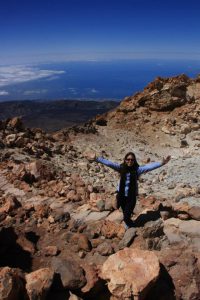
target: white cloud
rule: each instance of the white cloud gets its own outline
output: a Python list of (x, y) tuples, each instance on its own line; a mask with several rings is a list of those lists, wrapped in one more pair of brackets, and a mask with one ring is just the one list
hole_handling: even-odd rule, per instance
[(8, 94), (10, 93), (4, 90), (0, 90), (0, 96), (10, 95)]
[(19, 66), (6, 66), (0, 67), (0, 86), (5, 86), (24, 82), (45, 78), (51, 78), (61, 74), (65, 73), (65, 71), (53, 70), (46, 70), (40, 69), (36, 67), (27, 66), (21, 65), (17, 65)]
[(35, 93), (35, 95), (39, 94), (43, 94), (47, 92), (49, 90), (45, 89), (40, 89), (42, 90), (29, 90), (24, 92), (24, 95), (34, 95)]

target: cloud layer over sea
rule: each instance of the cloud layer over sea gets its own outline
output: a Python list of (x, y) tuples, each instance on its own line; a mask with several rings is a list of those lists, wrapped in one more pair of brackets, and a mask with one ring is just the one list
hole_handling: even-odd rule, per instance
[(130, 60), (95, 61), (90, 61), (70, 62), (28, 65), (18, 65), (0, 66), (0, 101), (17, 100), (52, 99), (106, 99), (121, 100), (125, 97), (140, 91), (150, 82), (154, 80), (157, 76), (164, 77), (169, 77), (178, 75), (184, 73), (191, 77), (196, 77), (200, 71), (200, 61), (146, 60)]
[(36, 80), (43, 78), (52, 78), (53, 76), (65, 73), (65, 71), (59, 70), (44, 70), (37, 68), (39, 67), (34, 67), (23, 65), (20, 65), (16, 66), (0, 66), (0, 87), (29, 81)]

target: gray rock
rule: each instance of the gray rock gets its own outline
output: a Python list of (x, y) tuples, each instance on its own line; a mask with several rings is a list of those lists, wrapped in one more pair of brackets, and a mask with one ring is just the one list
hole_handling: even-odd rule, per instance
[(106, 241), (102, 243), (97, 247), (96, 251), (97, 249), (98, 253), (102, 255), (103, 256), (105, 256), (113, 254), (114, 252), (113, 248), (110, 242)]
[(79, 264), (74, 261), (68, 259), (64, 259), (56, 257), (53, 257), (51, 264), (52, 269), (57, 273), (60, 274), (61, 280), (64, 288), (72, 290), (80, 289), (82, 287), (86, 284), (86, 279), (84, 275), (83, 269), (79, 266)]
[(96, 221), (106, 218), (109, 214), (111, 212), (107, 211), (103, 211), (105, 212), (92, 212), (88, 214), (90, 215), (86, 216), (85, 221), (86, 222)]
[(100, 211), (104, 211), (105, 209), (105, 202), (102, 200), (98, 200), (96, 203), (96, 205), (99, 210)]
[(200, 222), (195, 220), (191, 220), (187, 221), (182, 221), (179, 226), (179, 228), (180, 232), (188, 237), (192, 238), (197, 237), (195, 238), (200, 238)]
[(136, 235), (136, 229), (134, 228), (129, 228), (125, 233), (124, 237), (122, 239), (119, 244), (119, 248), (120, 250), (124, 248), (129, 246), (132, 242), (134, 238)]
[(159, 220), (147, 222), (144, 227), (143, 230), (143, 237), (146, 238), (152, 238), (157, 237), (163, 235), (163, 221), (161, 219), (157, 219)]

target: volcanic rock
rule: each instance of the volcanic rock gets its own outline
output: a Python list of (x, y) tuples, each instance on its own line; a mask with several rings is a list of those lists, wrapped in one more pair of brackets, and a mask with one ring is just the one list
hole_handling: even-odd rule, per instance
[(47, 268), (43, 268), (35, 271), (26, 275), (26, 288), (29, 299), (32, 300), (36, 299), (41, 300), (46, 299), (47, 294), (53, 282), (54, 277), (54, 273), (51, 269)]
[(86, 283), (86, 279), (85, 279), (83, 270), (79, 265), (78, 263), (72, 260), (68, 259), (64, 259), (56, 257), (53, 257), (51, 264), (52, 268), (53, 269), (55, 273), (59, 274), (64, 288), (72, 290), (76, 290), (82, 288)]
[(3, 300), (20, 300), (20, 294), (24, 292), (23, 280), (24, 280), (22, 273), (18, 270), (16, 269), (12, 269), (8, 267), (5, 267), (0, 269), (0, 299)]
[(147, 251), (136, 249), (132, 249), (126, 248), (114, 254), (109, 257), (103, 265), (100, 276), (108, 282), (108, 287), (111, 293), (118, 299), (132, 299), (132, 297), (139, 297), (141, 300), (145, 298), (148, 292), (153, 285), (156, 281), (159, 275), (160, 268), (158, 259), (154, 253)]

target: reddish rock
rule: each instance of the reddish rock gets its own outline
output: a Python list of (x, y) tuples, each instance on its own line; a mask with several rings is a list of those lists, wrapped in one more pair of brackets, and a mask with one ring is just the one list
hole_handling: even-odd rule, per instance
[(112, 294), (120, 299), (132, 299), (132, 296), (137, 297), (142, 300), (145, 299), (148, 292), (152, 287), (156, 281), (159, 275), (160, 269), (159, 261), (157, 257), (153, 252), (136, 249), (126, 248), (110, 256), (103, 265), (101, 270), (100, 277), (108, 282), (108, 288)]
[(51, 269), (47, 268), (43, 268), (35, 271), (26, 275), (26, 288), (28, 296), (30, 300), (36, 300), (34, 299), (41, 300), (45, 300), (48, 292), (50, 289), (53, 282), (54, 277), (54, 273)]
[(38, 217), (43, 218), (47, 218), (50, 212), (50, 209), (48, 205), (44, 204), (40, 204), (36, 206), (35, 205), (35, 210), (37, 214)]
[(87, 235), (80, 233), (76, 233), (75, 235), (74, 233), (70, 240), (72, 242), (78, 245), (78, 249), (80, 250), (89, 251), (92, 249), (91, 243), (88, 238)]
[(60, 250), (56, 247), (58, 246), (48, 246), (44, 248), (44, 252), (45, 256), (54, 256), (58, 255), (59, 251)]
[(200, 221), (200, 207), (198, 206), (194, 206), (189, 209), (189, 214), (191, 218), (195, 220)]
[(193, 299), (198, 300), (200, 293), (199, 282), (199, 278), (198, 260), (198, 252), (196, 255), (191, 249), (185, 249), (183, 245), (179, 245), (171, 248), (166, 248), (156, 253), (159, 257), (160, 262), (164, 265), (172, 279), (173, 283), (175, 289), (176, 299), (185, 299), (183, 300)]
[(104, 242), (103, 241), (103, 240), (99, 238), (95, 238), (97, 239), (93, 239), (91, 240), (92, 248), (96, 248), (97, 247)]
[(5, 203), (1, 208), (0, 206), (0, 213), (8, 213), (20, 207), (21, 205), (21, 204), (17, 199), (15, 196), (8, 196), (7, 198), (6, 196)]
[(23, 276), (21, 272), (16, 269), (12, 269), (8, 267), (5, 267), (0, 269), (0, 299), (3, 300), (21, 300), (20, 297), (20, 293), (23, 292), (24, 288), (23, 281)]
[(84, 263), (81, 265), (85, 272), (85, 276), (86, 276), (87, 283), (81, 290), (84, 294), (88, 294), (89, 292), (91, 293), (93, 289), (94, 290), (96, 285), (97, 285), (100, 280), (99, 276), (98, 275), (98, 270), (96, 266), (94, 265), (89, 265), (85, 263)]
[(67, 197), (66, 197), (68, 201), (71, 201), (76, 202), (81, 201), (81, 196), (78, 194), (77, 194), (75, 190), (71, 190), (71, 192), (70, 190), (68, 194), (67, 192)]
[(122, 225), (116, 223), (111, 221), (105, 220), (106, 221), (102, 221), (101, 232), (102, 235), (109, 239), (116, 237), (122, 238), (124, 234), (124, 229)]
[(35, 247), (35, 246), (32, 242), (27, 239), (26, 238), (25, 236), (21, 235), (20, 235), (16, 241), (18, 245), (20, 245), (23, 250), (32, 253), (30, 254), (34, 254), (36, 250)]

